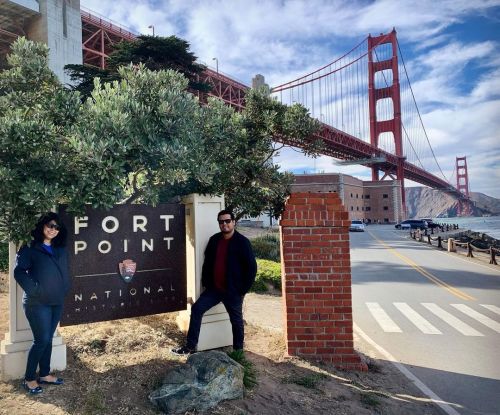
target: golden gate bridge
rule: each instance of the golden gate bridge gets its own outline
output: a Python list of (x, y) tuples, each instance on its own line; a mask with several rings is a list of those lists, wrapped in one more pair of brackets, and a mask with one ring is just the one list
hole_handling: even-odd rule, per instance
[[(466, 157), (457, 157), (455, 166), (456, 186), (450, 183), (443, 173), (432, 148), (417, 105), (396, 33), (394, 29), (390, 33), (368, 36), (342, 56), (314, 71), (293, 80), (271, 88), (271, 95), (285, 104), (300, 103), (309, 109), (311, 115), (320, 121), (321, 127), (315, 138), (323, 142), (322, 154), (350, 163), (363, 164), (372, 170), (372, 180), (392, 179), (401, 182), (403, 211), (405, 207), (404, 179), (407, 179), (455, 195), (459, 201), (459, 209), (463, 214), (470, 206)], [(89, 10), (81, 7), (83, 63), (104, 69), (107, 58), (118, 42), (134, 40), (138, 34)], [(196, 92), (201, 102), (206, 101), (208, 95), (215, 96), (237, 109), (245, 107), (245, 93), (250, 87), (224, 74), (207, 67), (199, 77), (199, 81), (211, 85), (211, 91), (207, 93)], [(17, 33), (7, 33), (11, 39), (17, 37)]]

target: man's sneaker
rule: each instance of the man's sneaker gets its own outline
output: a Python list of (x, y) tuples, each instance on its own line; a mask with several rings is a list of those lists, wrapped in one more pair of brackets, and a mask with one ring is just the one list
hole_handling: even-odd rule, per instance
[(191, 349), (186, 346), (182, 346), (182, 347), (172, 349), (171, 352), (172, 354), (180, 356), (186, 356), (195, 353), (195, 350)]

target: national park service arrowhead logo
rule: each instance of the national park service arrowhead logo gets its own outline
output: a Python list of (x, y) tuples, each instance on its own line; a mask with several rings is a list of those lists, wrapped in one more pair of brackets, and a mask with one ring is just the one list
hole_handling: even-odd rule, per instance
[(119, 263), (119, 268), (120, 274), (123, 279), (126, 283), (130, 282), (133, 278), (136, 271), (136, 264), (133, 260), (129, 259), (124, 260), (124, 261)]

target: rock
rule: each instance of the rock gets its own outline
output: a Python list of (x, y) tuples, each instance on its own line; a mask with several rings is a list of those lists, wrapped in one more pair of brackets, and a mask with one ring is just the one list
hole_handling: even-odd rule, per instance
[(218, 351), (209, 351), (193, 354), (187, 360), (186, 365), (174, 369), (167, 373), (160, 388), (152, 392), (149, 396), (150, 401), (159, 409), (168, 414), (183, 414), (187, 411), (205, 411), (215, 406), (223, 400), (243, 398), (243, 367), (233, 360), (225, 353)]

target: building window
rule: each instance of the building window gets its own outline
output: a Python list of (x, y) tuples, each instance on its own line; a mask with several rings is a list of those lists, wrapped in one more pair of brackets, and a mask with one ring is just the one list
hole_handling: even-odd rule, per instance
[(351, 207), (351, 211), (353, 211), (354, 210), (352, 205)]
[(385, 211), (387, 211), (389, 209), (388, 206), (384, 206), (383, 209)]
[(389, 223), (389, 219), (388, 218), (384, 218), (384, 223)]
[(356, 198), (358, 198), (358, 194), (356, 194)]
[(368, 193), (366, 196), (365, 194), (365, 199), (370, 199), (370, 195)]
[(383, 198), (388, 198), (388, 194), (383, 194)]
[(359, 206), (358, 207), (357, 205), (356, 210), (359, 211)]
[(353, 193), (350, 193), (350, 197), (353, 198)]
[(366, 208), (365, 206), (365, 211), (371, 211), (371, 207), (367, 206)]

